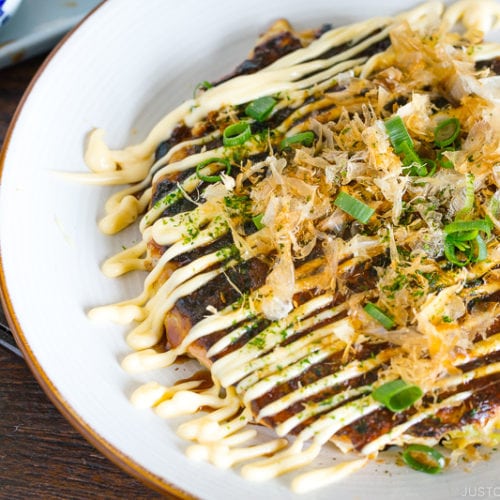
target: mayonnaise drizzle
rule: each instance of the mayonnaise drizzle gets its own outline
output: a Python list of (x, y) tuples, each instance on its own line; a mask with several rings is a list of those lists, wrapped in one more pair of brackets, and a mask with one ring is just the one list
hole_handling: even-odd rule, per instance
[[(261, 96), (301, 88), (317, 82), (318, 78), (309, 78), (304, 85), (299, 79), (305, 75), (325, 69), (339, 61), (341, 57), (347, 59), (358, 51), (357, 47), (364, 47), (362, 42), (345, 53), (327, 60), (313, 60), (317, 55), (349, 40), (360, 39), (375, 30), (388, 24), (392, 21), (389, 18), (362, 22), (352, 26), (344, 27), (331, 31), (306, 48), (292, 53), (259, 73), (236, 77), (208, 90), (198, 97), (185, 102), (163, 118), (153, 129), (143, 143), (120, 150), (109, 150), (104, 141), (104, 130), (96, 129), (90, 134), (85, 159), (93, 174), (80, 174), (77, 180), (102, 184), (117, 184), (142, 181), (148, 175), (151, 165), (151, 159), (158, 144), (169, 137), (178, 123), (182, 122), (191, 127), (206, 117), (209, 112), (230, 105), (236, 105), (251, 101)], [(320, 80), (333, 76), (336, 72), (340, 72), (359, 63), (355, 61), (351, 63), (347, 62), (321, 75)]]
[(500, 6), (496, 0), (482, 0), (479, 7), (477, 0), (461, 0), (449, 6), (446, 10), (443, 16), (443, 28), (447, 30), (452, 28), (460, 22), (469, 30), (478, 30), (484, 33), (487, 33), (500, 27)]
[(305, 473), (299, 475), (293, 479), (291, 486), (292, 490), (296, 493), (307, 493), (311, 491), (328, 485), (338, 481), (354, 473), (364, 467), (367, 463), (369, 459), (366, 457), (342, 463), (329, 467), (318, 469)]

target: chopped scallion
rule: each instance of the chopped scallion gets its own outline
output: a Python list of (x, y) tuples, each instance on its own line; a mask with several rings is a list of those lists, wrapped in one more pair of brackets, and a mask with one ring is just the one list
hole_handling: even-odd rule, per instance
[[(470, 263), (472, 257), (470, 245), (466, 245), (461, 247), (454, 239), (447, 236), (444, 242), (444, 252), (445, 256), (450, 263), (457, 266), (462, 267)], [(460, 259), (456, 254), (457, 249), (464, 253), (464, 258)]]
[(405, 142), (401, 144), (400, 149), (401, 147), (401, 153), (403, 157), (403, 164), (407, 167), (419, 167), (423, 166), (422, 161), (418, 155), (415, 151), (412, 146)]
[(436, 158), (441, 168), (449, 169), (453, 169), (454, 167), (454, 163), (443, 154), (447, 152), (448, 151), (453, 151), (453, 148), (445, 148), (438, 152), (438, 153)]
[(214, 87), (214, 85), (209, 82), (205, 80), (197, 84), (193, 92), (193, 97), (197, 97), (196, 96), (200, 90), (207, 90), (210, 88)]
[(262, 222), (263, 214), (260, 214), (253, 217), (252, 216), (252, 221), (254, 224), (257, 230), (259, 230), (265, 227), (265, 226)]
[(223, 142), (224, 146), (235, 146), (244, 144), (251, 136), (251, 128), (249, 123), (241, 121), (226, 127), (223, 133)]
[(264, 96), (253, 101), (245, 107), (245, 114), (250, 117), (253, 118), (259, 122), (265, 121), (269, 116), (275, 106), (277, 102), (275, 99), (269, 96)]
[(433, 175), (436, 169), (436, 164), (433, 160), (427, 159), (421, 159), (414, 148), (414, 144), (410, 136), (402, 119), (397, 115), (385, 122), (385, 127), (391, 143), (394, 149), (395, 153), (402, 156), (403, 165), (405, 166), (405, 173), (411, 176), (416, 176), (423, 177)]
[(365, 312), (384, 326), (388, 330), (394, 327), (395, 323), (393, 319), (379, 308), (379, 307), (372, 303), (368, 302), (364, 307)]
[(449, 146), (455, 141), (460, 133), (460, 121), (456, 118), (450, 118), (440, 123), (436, 128), (434, 132), (434, 140), (436, 145), (441, 148)]
[(497, 220), (500, 216), (500, 191), (497, 191), (491, 198), (488, 205), (488, 209), (493, 217)]
[(385, 128), (395, 152), (397, 154), (405, 153), (405, 149), (404, 145), (406, 144), (409, 149), (413, 150), (414, 147), (413, 142), (409, 134), (403, 121), (400, 116), (396, 115), (385, 122)]
[(312, 131), (306, 131), (283, 139), (280, 144), (280, 149), (285, 149), (290, 146), (299, 144), (307, 146), (311, 146), (313, 143), (316, 136)]
[(423, 396), (423, 391), (417, 386), (406, 383), (403, 379), (397, 379), (381, 385), (372, 392), (372, 397), (381, 403), (390, 410), (394, 412), (400, 412), (410, 407)]
[(205, 182), (212, 183), (221, 181), (220, 175), (206, 175), (202, 174), (201, 170), (205, 167), (212, 164), (219, 164), (225, 166), (225, 172), (228, 176), (231, 171), (231, 164), (228, 159), (222, 158), (218, 158), (214, 157), (205, 160), (197, 164), (196, 169), (196, 174), (199, 179)]
[(459, 233), (473, 231), (483, 231), (489, 236), (491, 232), (491, 224), (488, 220), (482, 219), (477, 220), (455, 221), (449, 224), (444, 227), (444, 232), (449, 235), (451, 235), (455, 233)]
[(434, 175), (437, 169), (437, 165), (435, 161), (427, 158), (423, 158), (425, 159), (422, 159), (423, 164), (426, 170), (426, 175), (424, 176), (430, 176)]
[(450, 235), (452, 239), (456, 242), (465, 242), (473, 240), (478, 236), (479, 232), (478, 230), (470, 230), (468, 231), (462, 231), (454, 233)]
[(343, 191), (340, 191), (335, 200), (334, 205), (350, 215), (361, 223), (366, 224), (374, 213), (375, 211), (374, 209)]
[(479, 235), (477, 235), (475, 239), (473, 241), (473, 246), (475, 246), (475, 253), (474, 262), (479, 262), (484, 261), (487, 257), (487, 247), (485, 242), (483, 238)]
[(465, 200), (464, 205), (461, 210), (457, 211), (456, 218), (458, 220), (467, 218), (472, 212), (474, 207), (475, 193), (475, 189), (474, 184), (475, 178), (473, 174), (467, 174), (466, 179), (465, 196)]
[(403, 460), (407, 465), (415, 470), (431, 474), (435, 474), (441, 472), (445, 465), (445, 457), (437, 450), (428, 446), (420, 444), (410, 444), (404, 451), (402, 456)]
[[(487, 258), (487, 248), (486, 243), (480, 233), (481, 232), (485, 234), (486, 238), (490, 237), (492, 225), (490, 221), (486, 219), (481, 219), (477, 220), (457, 220), (444, 227), (445, 238), (444, 245), (444, 253), (449, 262), (455, 265), (462, 267), (471, 262), (481, 262)], [(463, 254), (462, 258), (457, 257), (457, 250)]]

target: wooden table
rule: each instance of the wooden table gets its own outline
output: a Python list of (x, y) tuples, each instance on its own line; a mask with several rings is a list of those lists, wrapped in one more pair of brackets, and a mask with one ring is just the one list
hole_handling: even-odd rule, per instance
[[(85, 499), (92, 498), (121, 499), (125, 498), (142, 499), (164, 498), (123, 472), (89, 444), (63, 418), (41, 390), (22, 358), (0, 346), (0, 499)], [(24, 90), (44, 58), (40, 57), (0, 71), (0, 147), (3, 143), (8, 125)], [(0, 328), (6, 322), (0, 313)]]

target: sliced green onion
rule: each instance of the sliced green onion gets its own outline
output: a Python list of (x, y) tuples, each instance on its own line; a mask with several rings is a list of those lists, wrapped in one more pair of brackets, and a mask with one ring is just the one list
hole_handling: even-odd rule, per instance
[(444, 227), (444, 231), (447, 235), (451, 235), (455, 233), (465, 232), (472, 231), (482, 231), (486, 233), (489, 238), (491, 231), (491, 223), (483, 218), (478, 220), (456, 221), (449, 224)]
[(469, 255), (471, 251), (470, 243), (467, 241), (461, 241), (450, 235), (449, 237), (448, 235), (448, 241), (452, 243), (457, 249), (463, 252), (467, 252)]
[(394, 412), (399, 412), (408, 408), (414, 404), (418, 400), (422, 397), (423, 391), (417, 386), (406, 383), (403, 379), (398, 379), (386, 383), (380, 386), (372, 392), (372, 397), (381, 403), (390, 410)]
[(235, 146), (244, 144), (251, 136), (251, 128), (249, 123), (241, 121), (226, 127), (223, 133), (223, 142), (224, 146)]
[(250, 117), (253, 118), (259, 122), (265, 121), (268, 117), (275, 106), (277, 102), (275, 99), (269, 96), (264, 96), (253, 101), (245, 107), (245, 114)]
[(408, 174), (414, 176), (418, 176), (422, 177), (430, 175), (428, 166), (434, 173), (436, 167), (432, 165), (433, 161), (429, 159), (421, 159), (412, 146), (405, 142), (401, 144), (401, 148), (403, 159), (403, 163), (405, 167), (409, 167)]
[(488, 254), (487, 253), (487, 246), (483, 238), (479, 235), (477, 235), (474, 241), (476, 253), (475, 252), (474, 262), (480, 262), (486, 260)]
[[(407, 465), (415, 470), (431, 474), (435, 474), (441, 472), (445, 465), (445, 457), (438, 451), (428, 446), (420, 444), (410, 444), (404, 451), (402, 456), (403, 460)], [(421, 459), (417, 458), (420, 454)]]
[(220, 175), (203, 175), (200, 170), (208, 165), (216, 163), (223, 165), (225, 168), (225, 172), (228, 176), (231, 171), (231, 163), (226, 158), (220, 158), (214, 157), (205, 160), (197, 164), (196, 169), (196, 173), (197, 177), (201, 180), (209, 183), (213, 183), (221, 181)]
[(412, 176), (430, 176), (434, 174), (437, 167), (436, 162), (430, 159), (421, 159), (414, 148), (414, 144), (406, 128), (402, 119), (398, 116), (397, 115), (385, 122), (385, 127), (391, 143), (395, 152), (403, 157), (403, 165), (408, 168), (407, 173)]
[[(444, 244), (444, 252), (445, 256), (449, 262), (457, 266), (462, 267), (466, 265), (471, 261), (472, 257), (471, 252), (470, 245), (466, 245), (461, 248), (454, 239), (448, 235), (445, 239)], [(465, 259), (459, 259), (456, 254), (457, 249), (465, 253)]]
[[(491, 232), (491, 223), (487, 220), (476, 220), (474, 221), (455, 221), (445, 226), (444, 231), (446, 235), (444, 243), (444, 253), (449, 262), (455, 265), (462, 267), (471, 262), (479, 262), (484, 261), (487, 257), (487, 245), (483, 238), (479, 233), (481, 232), (485, 233), (488, 239)], [(457, 250), (463, 253), (463, 258), (457, 257)]]
[(260, 214), (253, 217), (252, 216), (252, 221), (254, 224), (257, 230), (259, 230), (265, 227), (265, 226), (262, 222), (263, 214)]
[(446, 148), (438, 152), (437, 156), (437, 160), (441, 168), (449, 169), (453, 169), (454, 167), (454, 163), (444, 155), (445, 152), (455, 150), (452, 148)]
[(312, 131), (306, 131), (283, 139), (280, 144), (280, 149), (284, 149), (293, 145), (302, 144), (300, 145), (310, 146), (312, 145), (316, 136)]
[(376, 211), (364, 203), (353, 197), (343, 191), (340, 191), (335, 200), (334, 205), (350, 215), (361, 223), (366, 224), (374, 213)]
[(406, 143), (402, 143), (400, 147), (401, 149), (401, 153), (403, 156), (403, 164), (406, 166), (422, 166), (422, 161), (418, 155), (413, 148), (413, 146)]
[(478, 235), (479, 234), (478, 230), (471, 230), (469, 231), (463, 231), (455, 233), (451, 235), (449, 235), (452, 240), (458, 243), (459, 242), (465, 242), (474, 240)]
[(214, 87), (214, 85), (209, 82), (205, 80), (197, 84), (193, 92), (193, 97), (196, 97), (198, 91), (203, 89), (207, 90), (210, 88)]
[(419, 164), (415, 164), (415, 165), (411, 167), (409, 174), (413, 176), (424, 177), (428, 176), (428, 171), (425, 165)]
[(369, 315), (380, 323), (388, 330), (394, 327), (395, 323), (393, 319), (388, 315), (382, 311), (379, 307), (372, 303), (368, 302), (364, 307), (365, 312), (369, 314)]
[(458, 211), (455, 218), (459, 220), (467, 218), (472, 212), (474, 207), (475, 193), (474, 184), (475, 178), (473, 174), (467, 174), (466, 178), (465, 197), (465, 201), (464, 205), (461, 210)]
[(497, 219), (500, 217), (500, 191), (497, 191), (491, 198), (488, 205), (488, 209), (493, 217)]
[(456, 139), (460, 133), (460, 121), (456, 118), (450, 118), (440, 123), (436, 128), (434, 132), (434, 140), (435, 144), (439, 147), (446, 147), (451, 145)]
[(423, 158), (425, 159), (422, 159), (423, 164), (427, 171), (425, 176), (433, 176), (437, 169), (437, 165), (435, 161), (427, 158)]
[(401, 117), (396, 115), (385, 122), (385, 128), (390, 140), (396, 154), (400, 154), (404, 152), (404, 144), (406, 144), (409, 149), (413, 150), (414, 145), (412, 140)]

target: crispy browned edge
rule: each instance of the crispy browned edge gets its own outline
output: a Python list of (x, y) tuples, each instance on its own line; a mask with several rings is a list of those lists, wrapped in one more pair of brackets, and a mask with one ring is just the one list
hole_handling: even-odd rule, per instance
[[(45, 393), (60, 412), (75, 429), (92, 445), (129, 475), (133, 476), (152, 489), (160, 493), (173, 495), (182, 499), (195, 499), (195, 497), (174, 485), (151, 473), (111, 444), (85, 421), (76, 412), (63, 397), (49, 378), (31, 350), (17, 317), (8, 291), (0, 247), (0, 298), (6, 317), (15, 339), (23, 354), (25, 361)], [(23, 95), (21, 100), (9, 125), (2, 150), (0, 154), (0, 185), (6, 156), (12, 134), (25, 103), (37, 81), (55, 55), (77, 29), (91, 17), (108, 0), (104, 0), (87, 14), (69, 33), (64, 36), (44, 61), (36, 73)]]

